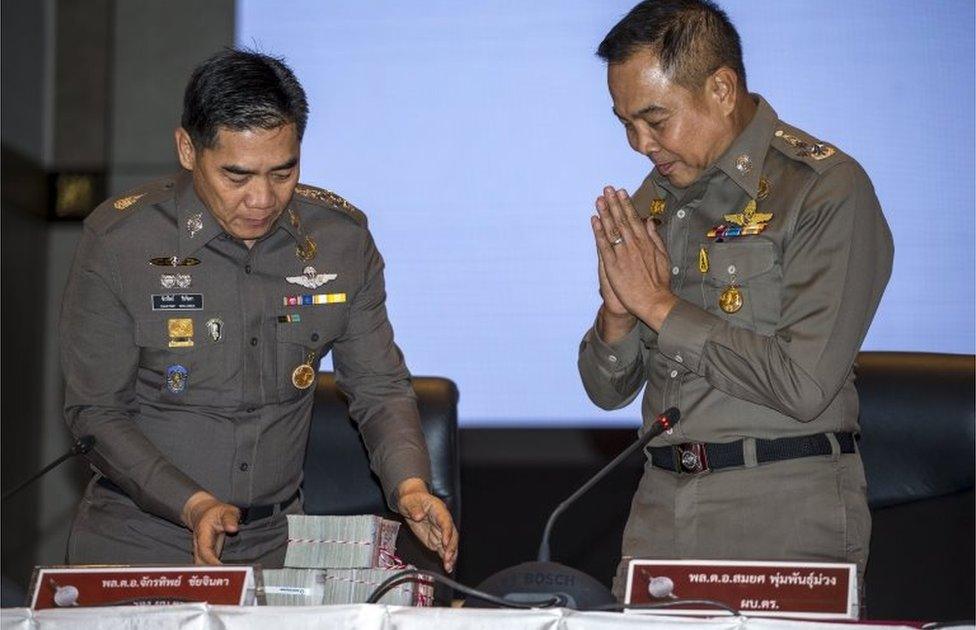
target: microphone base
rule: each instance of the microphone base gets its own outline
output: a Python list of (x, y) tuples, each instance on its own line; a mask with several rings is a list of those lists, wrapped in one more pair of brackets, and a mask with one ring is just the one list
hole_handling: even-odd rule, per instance
[[(482, 582), (477, 589), (513, 602), (522, 604), (541, 601), (553, 597), (559, 598), (559, 607), (575, 609), (584, 609), (617, 602), (605, 586), (589, 575), (560, 563), (535, 561), (524, 563), (499, 571)], [(474, 597), (467, 597), (464, 607), (483, 608), (496, 608), (496, 605)]]

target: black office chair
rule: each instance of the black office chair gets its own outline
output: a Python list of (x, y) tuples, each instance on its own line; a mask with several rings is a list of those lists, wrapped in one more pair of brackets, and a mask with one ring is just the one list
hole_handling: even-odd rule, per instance
[(974, 399), (974, 356), (896, 352), (864, 352), (859, 355), (855, 370), (860, 401), (861, 438), (859, 444), (865, 467), (873, 525), (871, 548), (865, 580), (867, 615), (875, 619), (953, 620), (973, 618), (976, 565), (974, 559), (974, 429), (976, 422)]
[[(359, 432), (348, 414), (347, 401), (337, 387), (332, 373), (321, 373), (317, 383), (308, 446), (305, 460), (303, 490), (306, 514), (336, 515), (375, 514), (402, 521), (401, 516), (390, 513), (378, 480), (369, 467), (368, 456)], [(417, 396), (422, 428), (426, 439), (431, 460), (431, 491), (445, 502), (458, 527), (460, 523), (460, 491), (457, 416), (458, 390), (453, 381), (438, 377), (413, 377), (413, 386)], [(404, 524), (397, 539), (397, 554), (403, 560), (420, 568), (444, 572), (437, 554), (429, 551), (412, 534)], [(451, 595), (450, 590), (437, 587), (434, 599), (440, 604), (448, 603)]]

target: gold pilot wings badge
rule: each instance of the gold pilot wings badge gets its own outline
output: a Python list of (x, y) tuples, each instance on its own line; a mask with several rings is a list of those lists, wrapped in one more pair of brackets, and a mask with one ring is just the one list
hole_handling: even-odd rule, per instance
[(736, 225), (744, 227), (760, 224), (764, 224), (770, 221), (773, 217), (773, 213), (760, 213), (756, 211), (757, 205), (755, 200), (750, 200), (744, 208), (742, 212), (738, 213), (723, 215), (725, 220)]
[(308, 266), (303, 269), (302, 275), (286, 277), (287, 282), (299, 285), (311, 289), (317, 288), (337, 278), (339, 274), (334, 274), (318, 273), (313, 266)]

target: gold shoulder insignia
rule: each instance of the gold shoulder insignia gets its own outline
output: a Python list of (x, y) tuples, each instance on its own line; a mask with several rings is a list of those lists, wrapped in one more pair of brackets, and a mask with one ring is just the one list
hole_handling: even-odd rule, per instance
[(340, 209), (355, 217), (362, 215), (362, 211), (339, 195), (329, 190), (303, 185), (297, 185), (295, 189), (295, 193), (312, 200), (321, 201)]
[(141, 193), (139, 194), (127, 196), (119, 199), (114, 202), (113, 206), (117, 211), (122, 211), (130, 207), (147, 193)]
[(294, 192), (307, 198), (323, 201), (327, 201), (328, 200), (324, 190), (323, 190), (302, 185), (297, 185)]
[(357, 208), (342, 197), (326, 189), (325, 192), (328, 202), (344, 210), (349, 211), (360, 212), (358, 208)]
[(820, 142), (808, 142), (792, 134), (786, 132), (781, 129), (775, 132), (775, 136), (781, 139), (791, 146), (797, 149), (796, 157), (809, 157), (816, 160), (822, 160), (830, 157), (836, 153), (836, 149), (828, 144)]

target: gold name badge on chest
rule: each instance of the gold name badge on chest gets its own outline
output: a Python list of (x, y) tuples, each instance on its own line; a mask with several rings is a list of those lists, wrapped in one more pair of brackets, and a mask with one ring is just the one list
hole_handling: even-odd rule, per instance
[(168, 346), (171, 348), (180, 347), (194, 347), (193, 337), (194, 333), (193, 320), (189, 318), (170, 318), (167, 323), (168, 327), (169, 342)]
[(303, 390), (311, 387), (315, 380), (315, 371), (312, 365), (315, 357), (315, 353), (308, 353), (304, 362), (295, 368), (292, 373), (292, 383), (298, 389)]

